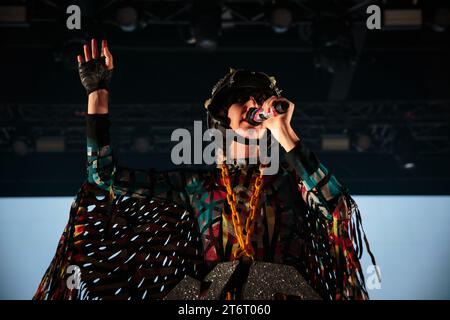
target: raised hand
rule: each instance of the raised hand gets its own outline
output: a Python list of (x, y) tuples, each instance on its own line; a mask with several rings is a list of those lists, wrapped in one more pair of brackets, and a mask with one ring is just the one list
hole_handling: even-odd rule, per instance
[(88, 44), (84, 44), (84, 58), (81, 54), (77, 56), (79, 74), (80, 76), (81, 82), (85, 89), (88, 95), (93, 92), (102, 89), (108, 90), (110, 81), (112, 76), (113, 64), (113, 58), (108, 48), (106, 40), (102, 40), (102, 45), (100, 58), (98, 52), (97, 41), (94, 39), (91, 40), (91, 50)]

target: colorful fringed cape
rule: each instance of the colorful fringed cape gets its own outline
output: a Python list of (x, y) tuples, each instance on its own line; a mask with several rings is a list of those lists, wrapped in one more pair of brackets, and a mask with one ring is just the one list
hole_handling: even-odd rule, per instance
[[(33, 299), (162, 299), (187, 275), (200, 280), (218, 263), (231, 260), (233, 251), (238, 244), (234, 234), (230, 208), (226, 200), (226, 190), (221, 180), (220, 170), (216, 168), (209, 170), (177, 170), (162, 172), (151, 170), (136, 170), (118, 166), (110, 144), (108, 115), (87, 115), (88, 139), (87, 181), (83, 184), (71, 206), (70, 217), (57, 248), (56, 253)], [(286, 154), (286, 158), (276, 175), (264, 176), (262, 189), (252, 242), (256, 260), (294, 266), (316, 292), (324, 299), (368, 299), (363, 273), (359, 260), (363, 252), (363, 240), (372, 258), (366, 237), (362, 233), (361, 216), (357, 205), (345, 187), (321, 164), (315, 155), (302, 144)], [(237, 208), (244, 218), (249, 213), (248, 202), (259, 168), (255, 165), (230, 165), (229, 170), (234, 192), (237, 196)], [(70, 285), (72, 266), (79, 268), (80, 281), (78, 286)]]

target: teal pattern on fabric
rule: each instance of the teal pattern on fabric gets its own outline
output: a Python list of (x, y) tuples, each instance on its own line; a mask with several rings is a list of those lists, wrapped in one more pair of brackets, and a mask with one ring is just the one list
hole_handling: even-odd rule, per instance
[[(343, 250), (339, 251), (339, 257), (335, 257), (334, 242), (341, 244), (353, 242), (353, 235), (347, 234), (348, 229), (339, 228), (339, 236), (344, 239), (332, 238), (333, 211), (345, 208), (341, 204), (351, 201), (351, 197), (343, 188), (341, 184), (315, 156), (315, 155), (302, 144), (290, 151), (287, 164), (283, 163), (276, 175), (264, 177), (263, 188), (252, 243), (255, 250), (255, 260), (275, 262), (294, 265), (318, 292), (322, 297), (333, 299), (337, 296), (336, 281), (352, 278), (351, 284), (346, 283), (347, 291), (341, 294), (346, 298), (365, 297), (364, 280), (356, 277), (358, 260), (353, 258), (350, 263), (351, 269), (342, 268), (336, 273), (336, 261), (344, 261)], [(92, 121), (88, 127), (87, 152), (87, 166), (88, 182), (103, 190), (107, 190), (116, 195), (126, 195), (134, 198), (163, 200), (189, 209), (196, 222), (195, 226), (201, 239), (203, 258), (207, 265), (230, 260), (233, 245), (236, 245), (230, 209), (227, 203), (226, 190), (221, 184), (220, 169), (191, 171), (181, 170), (158, 172), (121, 167), (116, 165), (113, 151), (102, 130), (106, 130), (106, 118), (88, 117), (88, 122)], [(245, 205), (252, 186), (253, 174), (235, 167), (231, 172), (232, 188), (236, 188), (240, 201), (238, 210), (245, 220)], [(342, 219), (338, 223), (346, 223), (358, 208), (347, 206), (348, 210), (339, 214)], [(99, 147), (96, 135), (103, 135), (103, 145)], [(354, 257), (354, 249), (346, 248), (349, 256)]]

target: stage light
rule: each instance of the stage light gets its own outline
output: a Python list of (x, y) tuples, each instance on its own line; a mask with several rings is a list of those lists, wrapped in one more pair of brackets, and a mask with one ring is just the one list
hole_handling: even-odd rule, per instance
[(371, 144), (372, 141), (370, 136), (366, 134), (358, 134), (356, 140), (356, 142), (355, 147), (358, 152), (364, 152), (368, 150), (370, 148)]
[(412, 169), (416, 167), (417, 151), (415, 141), (413, 137), (409, 128), (405, 127), (400, 128), (396, 135), (394, 143), (394, 153), (395, 151), (394, 157), (402, 168), (406, 170)]
[(221, 20), (222, 8), (219, 1), (209, 0), (194, 0), (191, 9), (192, 20), (191, 24), (193, 40), (197, 47), (206, 51), (213, 51), (217, 48), (219, 35), (220, 35), (222, 22)]
[(0, 26), (13, 27), (20, 27), (29, 26), (27, 19), (27, 7), (24, 5), (0, 5)]
[(349, 21), (342, 18), (324, 16), (320, 16), (312, 22), (311, 38), (316, 52), (315, 59), (315, 67), (323, 69), (331, 73), (335, 73), (337, 69), (350, 67), (355, 65), (356, 57), (356, 51)]
[(402, 27), (413, 28), (420, 28), (422, 25), (422, 11), (419, 9), (386, 9), (384, 12), (384, 27), (393, 27), (398, 28)]
[(236, 26), (234, 22), (232, 21), (233, 19), (233, 15), (232, 11), (228, 8), (225, 8), (221, 15), (222, 25), (222, 29), (231, 29), (235, 27)]
[(216, 49), (217, 47), (217, 41), (212, 39), (198, 39), (196, 43), (198, 47), (206, 51), (212, 51)]
[(409, 169), (413, 169), (415, 167), (415, 163), (413, 162), (406, 162), (403, 164), (403, 168), (409, 170)]
[(274, 8), (271, 13), (270, 21), (272, 29), (275, 33), (286, 33), (290, 28), (292, 24), (293, 20), (293, 15), (291, 11), (287, 8), (283, 7), (277, 7), (279, 8)]
[(13, 139), (13, 140), (11, 145), (12, 149), (15, 154), (20, 156), (24, 156), (30, 153), (32, 150), (31, 140), (28, 137), (24, 136), (18, 136)]
[(431, 24), (431, 28), (436, 32), (444, 32), (449, 29), (450, 23), (450, 10), (447, 8), (439, 8), (435, 10)]
[(36, 141), (36, 152), (43, 153), (49, 153), (64, 152), (65, 150), (65, 142), (63, 137), (49, 136), (45, 136), (38, 138)]
[(117, 22), (122, 31), (127, 32), (132, 32), (136, 30), (138, 26), (138, 14), (137, 10), (133, 7), (129, 6), (126, 6), (119, 9), (118, 10), (116, 16)]
[(322, 138), (322, 150), (327, 151), (348, 151), (350, 147), (350, 141), (347, 135), (339, 134), (335, 134), (337, 135), (323, 135)]

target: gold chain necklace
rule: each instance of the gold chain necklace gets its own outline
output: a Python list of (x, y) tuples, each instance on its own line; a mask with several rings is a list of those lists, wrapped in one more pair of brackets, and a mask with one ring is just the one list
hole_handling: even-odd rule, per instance
[(232, 212), (232, 220), (235, 234), (237, 238), (239, 246), (236, 250), (233, 250), (233, 258), (238, 259), (244, 255), (253, 259), (254, 251), (251, 241), (251, 235), (253, 234), (255, 221), (255, 216), (259, 199), (260, 192), (262, 184), (262, 173), (256, 178), (253, 193), (250, 200), (250, 213), (246, 220), (245, 227), (246, 234), (245, 235), (245, 241), (243, 236), (244, 231), (242, 225), (240, 216), (236, 209), (236, 196), (231, 187), (228, 168), (226, 164), (222, 164), (221, 171), (222, 179), (227, 191), (227, 200)]

